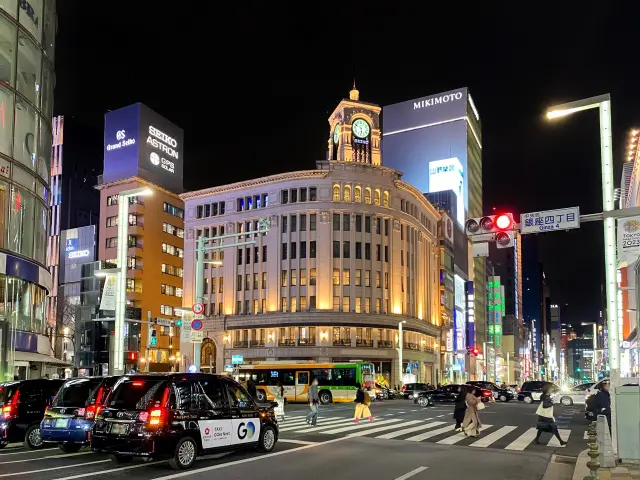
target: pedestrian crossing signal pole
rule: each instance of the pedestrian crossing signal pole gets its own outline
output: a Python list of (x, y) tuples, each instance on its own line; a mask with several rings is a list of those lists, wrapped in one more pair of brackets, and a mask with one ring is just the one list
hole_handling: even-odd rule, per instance
[(399, 362), (400, 382), (401, 386), (403, 383), (404, 372), (403, 365), (403, 324), (407, 322), (405, 320), (398, 323), (398, 356)]

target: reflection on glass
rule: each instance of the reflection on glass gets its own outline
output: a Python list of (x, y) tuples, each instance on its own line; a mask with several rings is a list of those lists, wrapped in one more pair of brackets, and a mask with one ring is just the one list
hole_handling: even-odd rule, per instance
[(15, 77), (15, 65), (16, 43), (16, 33), (17, 27), (0, 15), (0, 83), (13, 85)]
[(31, 317), (32, 309), (32, 284), (28, 281), (12, 277), (7, 277), (7, 311), (13, 328), (24, 331), (32, 331), (33, 326)]
[(6, 279), (5, 274), (0, 274), (0, 322), (5, 319), (6, 309), (5, 299), (6, 287), (5, 283)]
[(13, 18), (17, 18), (17, 8), (18, 0), (0, 0), (0, 8), (4, 10)]
[(0, 249), (6, 249), (7, 247), (6, 243), (8, 219), (8, 200), (10, 196), (9, 189), (9, 184), (0, 180)]
[(35, 171), (36, 163), (36, 153), (38, 134), (38, 116), (34, 109), (25, 102), (18, 98), (16, 99), (15, 120), (14, 149), (13, 158)]
[(38, 42), (42, 42), (43, 8), (43, 0), (21, 0), (19, 3), (20, 8), (18, 18), (21, 25), (35, 37)]
[(49, 58), (53, 61), (54, 55), (55, 33), (56, 26), (55, 15), (55, 0), (50, 0), (46, 2), (45, 9), (45, 13), (44, 28), (42, 44)]
[[(0, 87), (0, 152), (10, 156), (13, 134), (13, 108), (14, 104), (13, 97), (13, 93), (9, 92), (7, 89)], [(9, 176), (9, 173), (0, 171), (0, 175)], [(6, 167), (6, 164), (2, 163)]]
[(34, 297), (33, 306), (34, 314), (32, 330), (36, 332), (41, 333), (45, 332), (45, 311), (46, 291), (34, 284)]
[(41, 73), (42, 55), (39, 47), (25, 36), (19, 33), (18, 38), (18, 62), (16, 86), (17, 90), (24, 95), (37, 106), (40, 107), (41, 77)]
[(47, 233), (48, 217), (49, 213), (44, 204), (39, 201), (35, 201), (35, 213), (36, 217), (35, 222), (35, 233), (34, 238), (35, 242), (34, 249), (34, 259), (40, 263), (45, 264), (46, 258)]
[(10, 250), (29, 257), (33, 257), (34, 233), (34, 221), (35, 199), (33, 195), (25, 190), (13, 184), (11, 190), (11, 203), (9, 207), (10, 213), (8, 246)]
[(42, 100), (41, 109), (45, 118), (50, 119), (52, 115), (53, 98), (54, 76), (53, 72), (48, 62), (44, 61), (42, 63), (42, 84), (41, 89), (42, 93), (41, 96)]
[(51, 129), (46, 124), (44, 120), (42, 120), (41, 124), (39, 140), (37, 170), (38, 174), (48, 185), (50, 172), (51, 152), (52, 136)]

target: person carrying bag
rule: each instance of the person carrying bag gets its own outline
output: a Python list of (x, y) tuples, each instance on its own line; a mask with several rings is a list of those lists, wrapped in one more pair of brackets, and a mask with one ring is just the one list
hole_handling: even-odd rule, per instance
[(549, 393), (552, 385), (548, 382), (543, 389), (543, 393), (540, 398), (541, 402), (536, 411), (537, 419), (537, 434), (534, 443), (536, 444), (540, 444), (540, 438), (543, 432), (553, 433), (558, 440), (561, 446), (565, 446), (568, 442), (563, 441), (560, 436), (553, 412), (553, 402)]
[(369, 394), (363, 390), (360, 383), (356, 383), (357, 392), (356, 393), (356, 397), (354, 401), (356, 405), (353, 423), (358, 423), (361, 418), (368, 417), (370, 423), (373, 419), (369, 407), (371, 402)]

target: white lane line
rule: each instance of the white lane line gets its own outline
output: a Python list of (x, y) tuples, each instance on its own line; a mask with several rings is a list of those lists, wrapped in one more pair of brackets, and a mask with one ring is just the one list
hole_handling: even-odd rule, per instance
[(396, 478), (395, 480), (405, 480), (422, 472), (428, 468), (428, 467), (421, 466), (401, 476)]
[(53, 480), (71, 480), (99, 475), (127, 470), (140, 468), (161, 463), (167, 463), (162, 461), (155, 461), (151, 462), (147, 462), (116, 468), (104, 470), (64, 477), (60, 477)]
[[(297, 452), (303, 450), (325, 445), (345, 440), (349, 437), (341, 437), (334, 439), (294, 448), (282, 451), (275, 452), (268, 455), (259, 455), (248, 458), (221, 464), (217, 464), (201, 468), (184, 471), (173, 474), (155, 478), (149, 480), (171, 480), (210, 471), (251, 462), (259, 461), (264, 463), (273, 458), (279, 456)], [(58, 480), (72, 480), (73, 477), (62, 479), (55, 479)], [(93, 474), (87, 474), (88, 476)]]
[[(279, 431), (284, 431), (299, 428), (304, 428), (308, 425), (305, 420), (301, 422), (291, 423), (287, 422), (280, 425)], [(327, 418), (321, 418), (317, 419), (317, 424), (324, 424), (330, 421), (348, 420), (350, 418), (340, 417), (329, 417)]]
[(435, 443), (440, 444), (452, 445), (461, 441), (467, 438), (464, 434), (463, 432), (455, 432), (457, 433), (453, 435), (437, 442)]
[(496, 431), (484, 436), (479, 440), (475, 442), (470, 445), (472, 447), (486, 448), (505, 436), (517, 428), (516, 426), (504, 426)]
[(317, 431), (321, 429), (333, 428), (337, 425), (341, 424), (345, 424), (353, 419), (349, 418), (343, 418), (330, 421), (320, 422), (314, 427), (307, 425), (300, 425), (292, 427), (286, 428), (281, 428), (280, 431), (283, 432), (292, 431), (298, 433), (304, 433)]
[(418, 423), (423, 423), (423, 420), (413, 420), (411, 421), (403, 422), (399, 424), (387, 425), (380, 427), (363, 430), (359, 432), (351, 433), (346, 436), (350, 437), (356, 437), (368, 435), (374, 433), (385, 431), (404, 426), (414, 425)]
[(401, 422), (401, 419), (396, 418), (375, 422), (370, 422), (367, 420), (362, 420), (358, 423), (353, 423), (350, 425), (343, 427), (321, 432), (319, 433), (328, 434), (336, 434), (346, 432), (353, 430), (358, 430), (370, 428), (375, 427), (379, 425), (386, 424)]
[(585, 431), (584, 434), (583, 438), (584, 440), (588, 440), (588, 431)]
[(7, 452), (0, 454), (0, 458), (9, 455), (17, 455), (24, 454), (37, 453), (45, 451), (56, 450), (57, 448), (58, 447), (54, 447), (52, 448), (48, 448), (36, 450), (24, 450), (17, 452)]
[[(571, 431), (570, 429), (559, 429), (559, 433), (561, 437), (564, 441), (568, 441)], [(551, 440), (548, 442), (547, 446), (550, 447), (560, 447), (560, 443), (559, 442), (555, 436), (553, 436)]]
[(310, 445), (314, 444), (319, 442), (316, 442), (306, 441), (291, 439), (280, 439), (279, 437), (278, 442), (284, 443), (288, 443), (304, 445)]
[(398, 437), (405, 434), (411, 433), (422, 430), (433, 428), (437, 426), (445, 424), (445, 422), (437, 421), (418, 426), (392, 432), (382, 435), (375, 437), (381, 439), (390, 439)]
[[(4, 474), (0, 474), (0, 478), (13, 476), (33, 474), (34, 473), (39, 473), (48, 471), (79, 467), (108, 462), (111, 460), (108, 459), (96, 461), (70, 465), (55, 467), (50, 467), (45, 469), (41, 469), (22, 472), (10, 473)], [(96, 472), (91, 472), (93, 473), (87, 475), (95, 475)]]
[[(427, 432), (405, 439), (405, 440), (410, 441), (418, 442), (440, 435), (447, 433), (451, 433), (451, 432), (454, 425), (450, 424), (445, 427), (435, 430)], [(492, 425), (484, 425), (484, 428), (490, 428)]]
[(48, 459), (52, 459), (65, 458), (90, 454), (94, 452), (88, 451), (83, 452), (75, 453), (57, 455), (53, 455), (36, 458), (25, 459), (15, 460), (0, 462), (0, 465), (5, 464), (9, 464), (29, 462), (38, 461)]
[(441, 414), (443, 415), (439, 415), (435, 418), (440, 418), (444, 416), (446, 416), (446, 414)]
[(505, 448), (507, 450), (511, 450), (522, 451), (526, 449), (529, 445), (535, 438), (537, 434), (537, 428), (530, 428), (523, 434)]

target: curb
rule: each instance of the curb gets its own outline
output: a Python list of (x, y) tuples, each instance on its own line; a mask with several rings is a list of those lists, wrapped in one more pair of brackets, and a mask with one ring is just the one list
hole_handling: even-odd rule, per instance
[(587, 466), (587, 462), (591, 459), (587, 454), (589, 450), (588, 449), (583, 451), (578, 455), (575, 467), (574, 474), (573, 472), (572, 480), (582, 480), (586, 477), (590, 477), (590, 471)]

